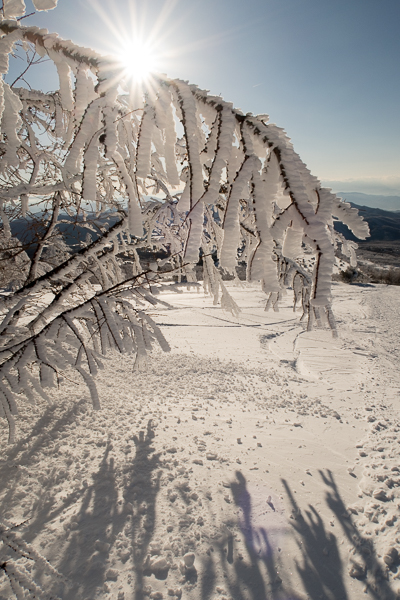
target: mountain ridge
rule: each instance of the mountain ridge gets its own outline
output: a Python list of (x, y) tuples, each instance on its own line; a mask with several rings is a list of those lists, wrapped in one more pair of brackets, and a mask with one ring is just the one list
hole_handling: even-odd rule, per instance
[[(370, 237), (367, 238), (367, 241), (383, 241), (385, 242), (400, 241), (400, 211), (389, 211), (384, 209), (360, 205), (350, 202), (351, 206), (358, 209), (359, 213), (369, 225), (370, 231)], [(335, 222), (335, 229), (343, 235), (347, 239), (360, 242), (343, 223)]]
[(391, 196), (367, 194), (359, 192), (348, 192), (338, 191), (340, 192), (335, 192), (337, 196), (348, 202), (353, 203), (360, 206), (379, 209), (393, 212), (400, 211), (400, 196), (395, 195)]

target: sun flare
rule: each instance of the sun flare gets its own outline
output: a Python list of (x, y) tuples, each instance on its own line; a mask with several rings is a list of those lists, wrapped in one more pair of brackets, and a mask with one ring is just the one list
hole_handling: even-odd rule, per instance
[(136, 41), (126, 45), (120, 55), (120, 61), (122, 64), (127, 75), (137, 82), (141, 82), (146, 81), (157, 68), (157, 61), (156, 56), (150, 45), (143, 42)]

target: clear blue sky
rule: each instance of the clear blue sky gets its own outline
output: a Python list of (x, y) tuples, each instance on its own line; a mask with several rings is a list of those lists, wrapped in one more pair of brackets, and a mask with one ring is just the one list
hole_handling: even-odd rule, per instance
[(61, 0), (55, 10), (23, 20), (25, 24), (37, 24), (78, 43), (108, 53), (117, 50), (123, 37), (140, 34), (158, 47), (160, 72), (187, 80), (224, 97), (245, 112), (268, 113), (272, 121), (284, 128), (292, 139), (296, 150), (314, 174), (337, 191), (362, 191), (368, 193), (400, 194), (400, 0), (67, 0)]

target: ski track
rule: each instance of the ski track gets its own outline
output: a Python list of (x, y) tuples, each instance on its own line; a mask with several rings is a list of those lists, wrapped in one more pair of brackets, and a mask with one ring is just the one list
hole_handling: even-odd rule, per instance
[[(9, 549), (0, 547), (1, 558), (26, 565), (34, 581), (44, 590), (43, 598), (57, 595), (65, 600), (133, 600), (171, 598), (194, 600), (306, 600), (395, 599), (399, 585), (396, 553), (399, 548), (400, 467), (399, 462), (399, 321), (394, 308), (399, 305), (399, 288), (334, 285), (334, 310), (340, 334), (338, 340), (325, 330), (306, 332), (287, 302), (277, 314), (263, 312), (263, 295), (252, 287), (229, 287), (243, 311), (237, 318), (213, 306), (210, 299), (194, 291), (164, 297), (175, 309), (155, 308), (154, 315), (171, 345), (171, 354), (154, 353), (147, 366), (137, 372), (130, 358), (111, 354), (97, 380), (103, 409), (93, 412), (86, 388), (66, 377), (60, 390), (52, 392), (53, 406), (25, 404), (18, 419), (18, 443), (7, 447), (5, 425), (1, 422), (0, 515), (5, 526), (22, 523), (17, 532), (58, 569), (66, 581), (45, 575), (33, 561), (19, 558)], [(4, 575), (0, 580), (0, 600), (14, 598)]]

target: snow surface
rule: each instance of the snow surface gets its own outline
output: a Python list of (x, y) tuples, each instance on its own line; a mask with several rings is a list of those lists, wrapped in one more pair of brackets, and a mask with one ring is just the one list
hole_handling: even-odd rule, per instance
[[(398, 569), (400, 485), (399, 444), (400, 375), (398, 371), (400, 322), (399, 315), (400, 287), (333, 285), (333, 307), (338, 324), (339, 338), (324, 330), (306, 331), (287, 301), (279, 312), (264, 312), (265, 296), (253, 286), (229, 284), (229, 289), (242, 311), (238, 318), (212, 305), (212, 299), (195, 287), (180, 293), (164, 293), (162, 298), (174, 308), (155, 308), (152, 317), (158, 322), (172, 349), (169, 354), (155, 352), (148, 366), (136, 371), (131, 358), (111, 355), (98, 379), (102, 410), (93, 411), (88, 389), (66, 376), (60, 390), (52, 393), (53, 406), (26, 406), (18, 419), (18, 442), (8, 447), (6, 425), (0, 422), (0, 519), (7, 527), (27, 520), (15, 532), (56, 567), (64, 579), (53, 578), (0, 545), (0, 561), (15, 560), (30, 569), (33, 580), (46, 592), (67, 600), (130, 600), (173, 598), (192, 600), (266, 600), (396, 598), (400, 586)], [(4, 574), (0, 578), (0, 600), (14, 598)]]

